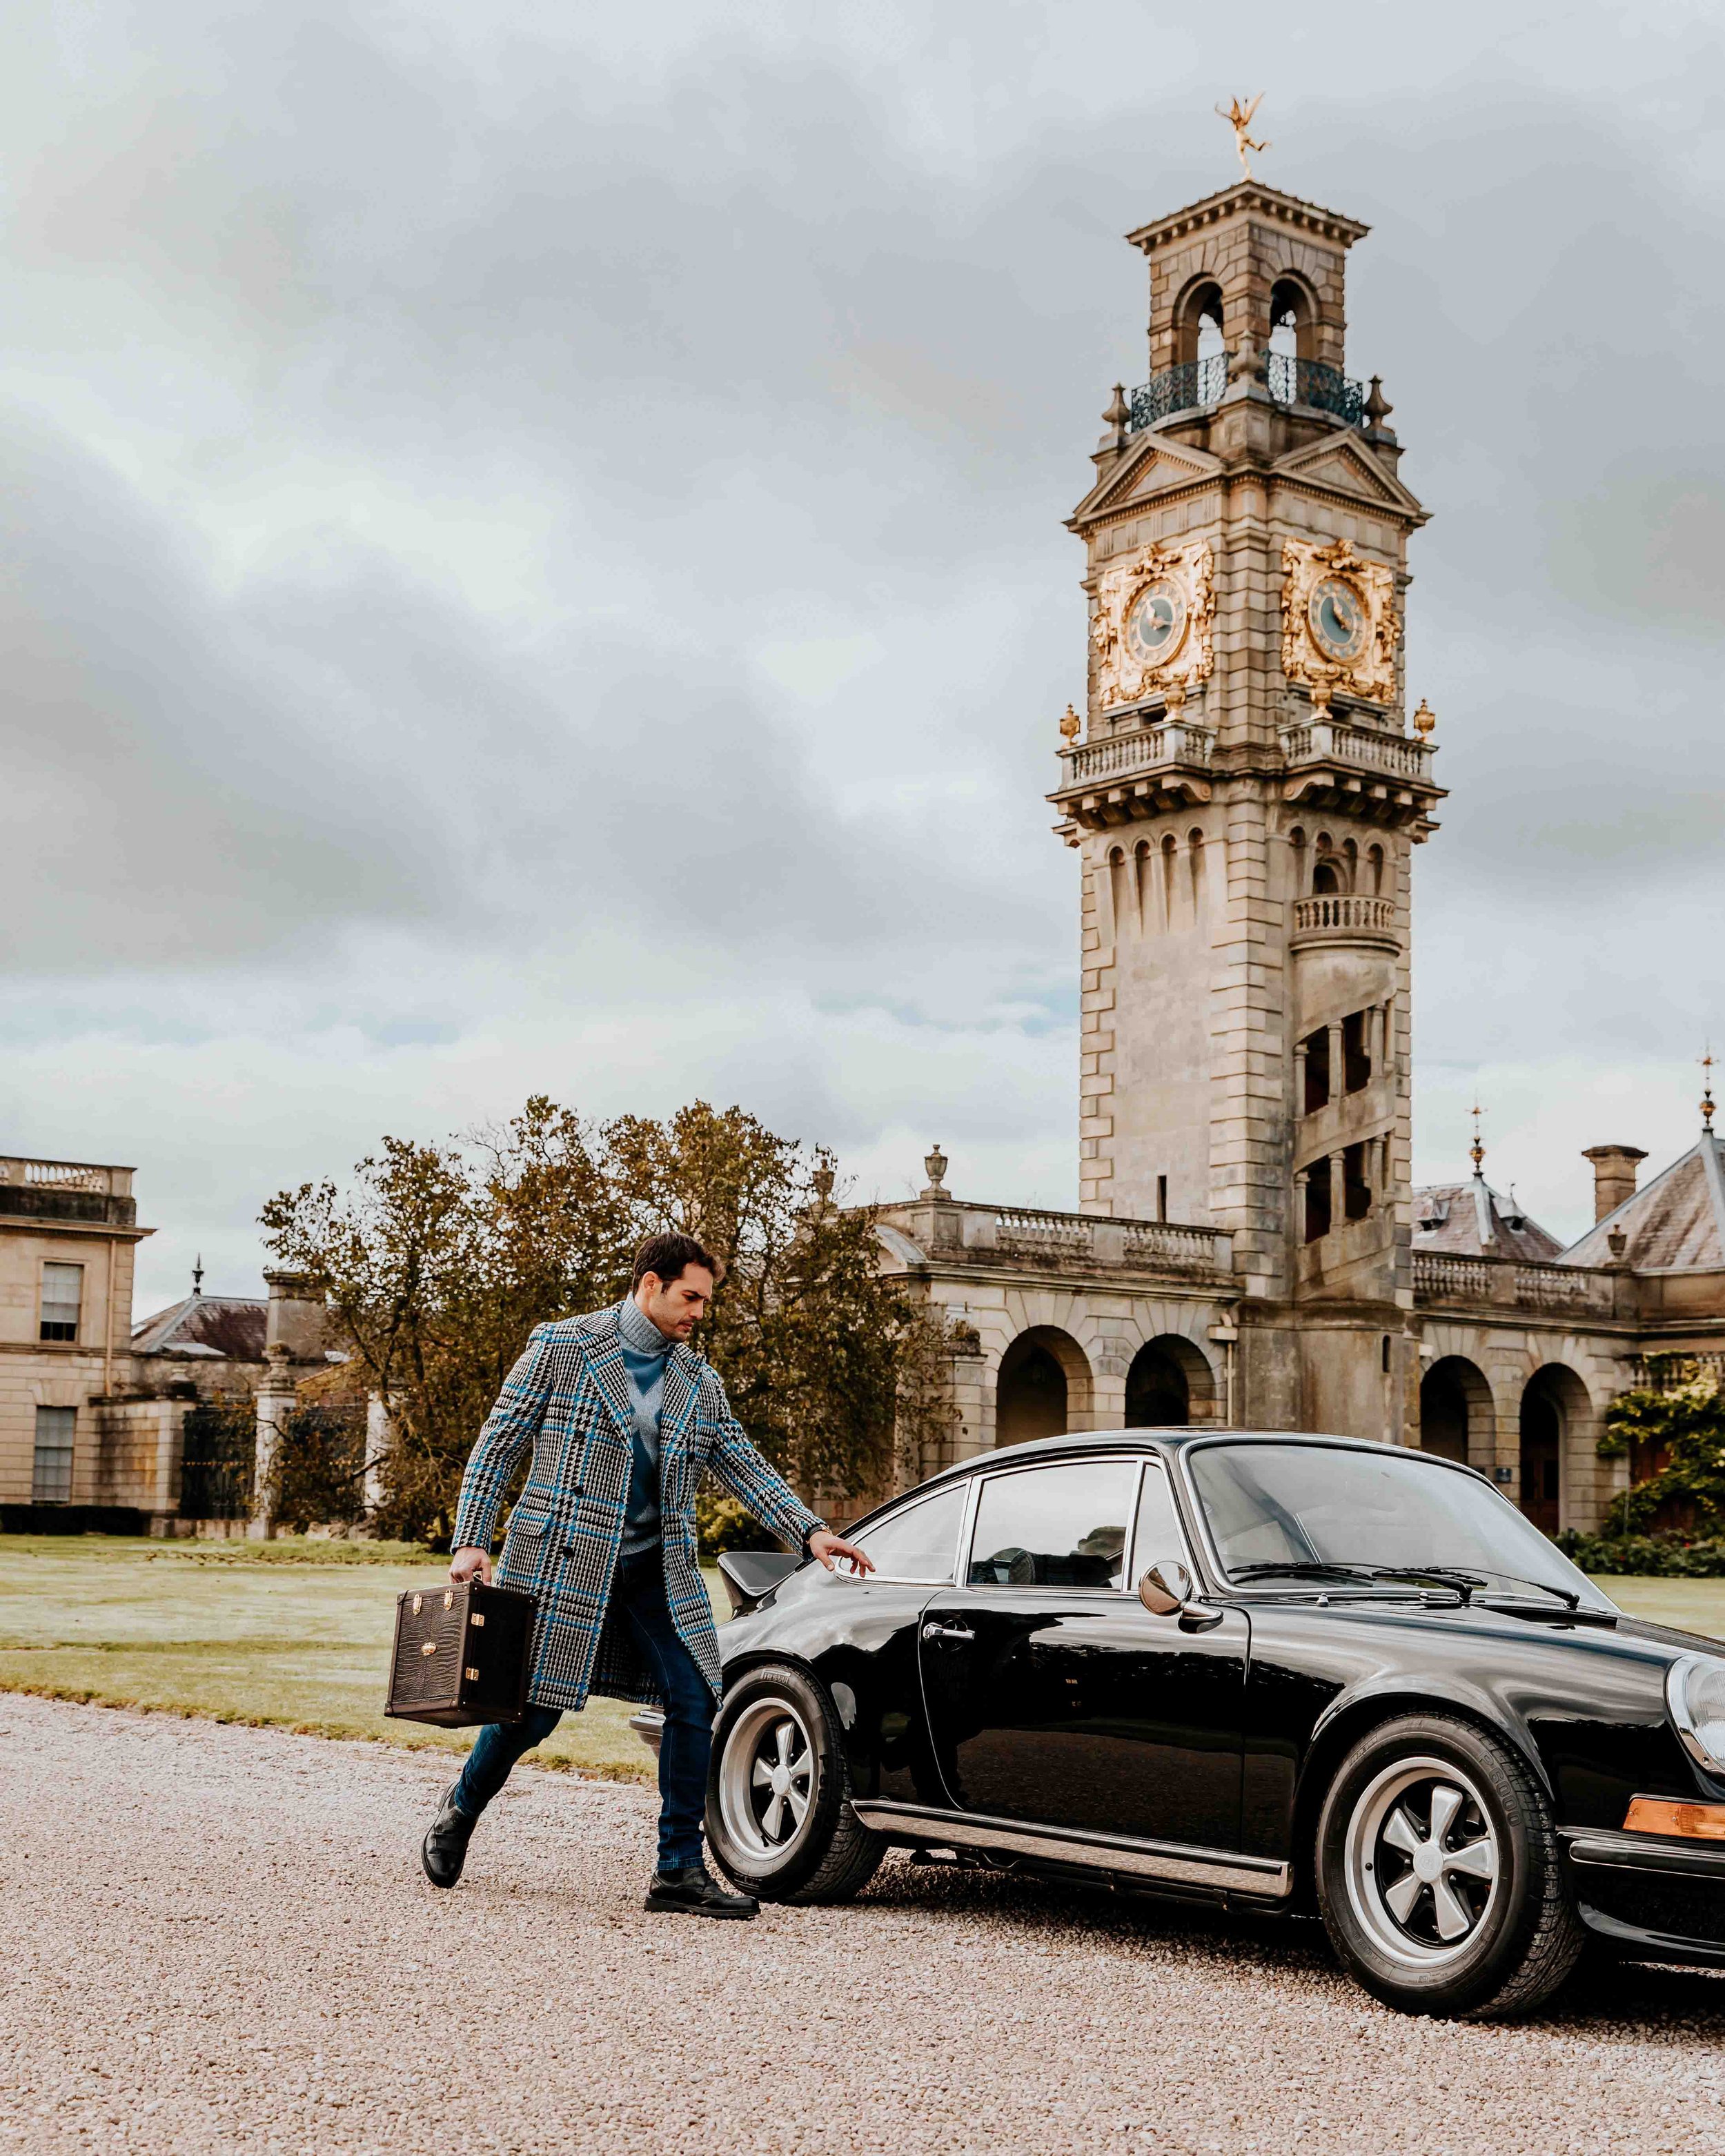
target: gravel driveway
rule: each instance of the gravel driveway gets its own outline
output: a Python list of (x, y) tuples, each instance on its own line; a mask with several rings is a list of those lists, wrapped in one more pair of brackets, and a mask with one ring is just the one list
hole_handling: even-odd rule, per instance
[(1373, 2005), (1335, 1974), (1314, 1927), (1224, 1919), (1085, 1889), (891, 1864), (849, 1912), (769, 1910), (749, 1927), (644, 1915), (653, 1799), (630, 1788), (524, 1771), (486, 1820), (460, 1889), (439, 1897), (418, 1876), (416, 1843), (448, 1766), (425, 1754), (0, 1696), (0, 2149), (115, 2151), (663, 2152), (1725, 2152), (1725, 1976), (1620, 1970), (1533, 2025), (1484, 2028), (1408, 2020)]

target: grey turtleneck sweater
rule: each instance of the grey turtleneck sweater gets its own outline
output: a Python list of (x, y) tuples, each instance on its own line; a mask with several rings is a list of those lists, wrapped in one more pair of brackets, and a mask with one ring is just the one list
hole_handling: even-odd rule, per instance
[(618, 1307), (618, 1333), (627, 1373), (634, 1422), (631, 1447), (631, 1470), (621, 1551), (627, 1557), (655, 1547), (660, 1539), (660, 1425), (666, 1358), (674, 1345), (632, 1300), (626, 1297)]

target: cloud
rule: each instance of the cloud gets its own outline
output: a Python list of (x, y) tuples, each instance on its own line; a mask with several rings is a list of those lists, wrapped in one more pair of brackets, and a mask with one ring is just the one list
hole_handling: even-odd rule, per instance
[(1722, 69), (1705, 11), (1683, 3), (1380, 12), (1369, 38), (1322, 38), (1258, 0), (1224, 25), (1158, 23), (1117, 0), (1069, 7), (574, 10), (94, 0), (18, 18), (0, 37), (6, 247), (0, 257), (0, 542), (8, 560), (6, 759), (18, 808), (1, 860), (0, 1109), (18, 1147), (140, 1161), (149, 1296), (166, 1300), (198, 1236), (244, 1275), (258, 1199), (278, 1183), (341, 1168), (387, 1127), (434, 1134), (506, 1111), (533, 1087), (606, 1107), (738, 1096), (899, 1188), (938, 1136), (963, 1190), (1058, 1204), (1072, 1199), (1076, 891), (1070, 857), (1048, 834), (1055, 716), (1082, 682), (1080, 554), (1060, 522), (1081, 493), (1109, 383), (1143, 378), (1142, 267), (1119, 234), (1227, 180), (1227, 141), (1209, 109), (1246, 49), (1270, 90), (1271, 180), (1373, 222), (1350, 270), (1351, 364), (1384, 375), (1432, 527), (1414, 541), (1409, 679), (1439, 709), (1445, 826), (1416, 864), (1420, 1158), (1450, 1172), (1474, 1071), (1496, 1089), (1493, 1168), (1521, 1150), (1527, 1203), (1572, 1202), (1550, 1095), (1651, 1132), (1721, 1000), (1717, 890), (1721, 293), (1704, 273), (1725, 149), (1714, 117)]

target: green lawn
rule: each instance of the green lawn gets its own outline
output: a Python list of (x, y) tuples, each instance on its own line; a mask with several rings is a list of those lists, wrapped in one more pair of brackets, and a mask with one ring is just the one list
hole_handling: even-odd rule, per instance
[[(462, 1752), (471, 1734), (386, 1719), (381, 1712), (397, 1592), (439, 1573), (443, 1562), (404, 1547), (315, 1542), (187, 1543), (121, 1537), (0, 1536), (0, 1689), (285, 1727), (306, 1732)], [(567, 1718), (534, 1760), (619, 1779), (649, 1779), (652, 1758), (627, 1727), (628, 1706), (602, 1700)], [(1725, 1639), (1725, 1581), (1609, 1578), (1598, 1583), (1621, 1608), (1671, 1626)], [(706, 1579), (722, 1614), (715, 1573)]]
[[(128, 1537), (0, 1536), (0, 1688), (112, 1705), (148, 1708), (461, 1753), (473, 1734), (387, 1719), (381, 1712), (398, 1592), (440, 1575), (444, 1563), (403, 1548), (329, 1543), (256, 1544), (167, 1543)], [(653, 1759), (626, 1724), (630, 1707), (598, 1700), (580, 1715), (567, 1717), (533, 1761), (622, 1779), (649, 1779)]]

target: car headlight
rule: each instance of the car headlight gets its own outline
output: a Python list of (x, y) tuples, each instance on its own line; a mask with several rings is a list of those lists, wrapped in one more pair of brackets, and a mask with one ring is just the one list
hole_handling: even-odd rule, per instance
[(1666, 1674), (1666, 1691), (1668, 1711), (1683, 1744), (1697, 1763), (1711, 1775), (1725, 1777), (1725, 1660), (1702, 1656), (1688, 1656), (1674, 1663)]

